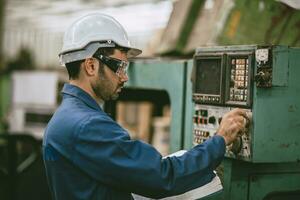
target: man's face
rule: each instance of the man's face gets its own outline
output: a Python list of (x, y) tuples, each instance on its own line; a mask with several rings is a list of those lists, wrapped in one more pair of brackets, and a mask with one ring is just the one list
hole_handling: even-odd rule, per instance
[[(98, 67), (98, 76), (92, 83), (92, 88), (94, 92), (98, 98), (104, 101), (117, 99), (121, 90), (124, 85), (128, 80), (128, 78), (127, 74), (121, 73), (117, 75), (117, 74), (110, 69), (105, 65)], [(125, 61), (128, 61), (126, 52), (123, 52), (117, 49), (115, 49), (114, 54), (109, 56), (110, 57)], [(99, 62), (96, 63), (99, 65)]]

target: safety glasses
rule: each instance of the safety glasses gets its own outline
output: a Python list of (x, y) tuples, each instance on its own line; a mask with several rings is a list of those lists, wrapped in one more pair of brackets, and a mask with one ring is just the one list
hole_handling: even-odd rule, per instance
[(114, 58), (106, 56), (103, 55), (99, 53), (96, 53), (92, 56), (99, 60), (106, 65), (114, 72), (119, 76), (123, 75), (127, 75), (127, 70), (129, 63), (126, 61), (121, 60)]

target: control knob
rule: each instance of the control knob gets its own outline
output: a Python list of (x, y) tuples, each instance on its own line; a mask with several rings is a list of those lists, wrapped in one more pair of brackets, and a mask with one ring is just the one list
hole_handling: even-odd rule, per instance
[(238, 136), (236, 140), (232, 143), (231, 147), (231, 151), (235, 154), (237, 155), (241, 150), (242, 148), (242, 137), (240, 136)]

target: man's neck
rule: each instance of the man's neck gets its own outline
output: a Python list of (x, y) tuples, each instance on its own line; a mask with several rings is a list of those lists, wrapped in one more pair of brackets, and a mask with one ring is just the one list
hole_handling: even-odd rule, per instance
[(100, 106), (102, 106), (104, 103), (105, 102), (101, 99), (97, 97), (92, 88), (90, 85), (91, 84), (82, 83), (81, 81), (75, 80), (71, 80), (70, 79), (69, 84), (74, 85), (80, 88), (90, 95), (99, 105)]

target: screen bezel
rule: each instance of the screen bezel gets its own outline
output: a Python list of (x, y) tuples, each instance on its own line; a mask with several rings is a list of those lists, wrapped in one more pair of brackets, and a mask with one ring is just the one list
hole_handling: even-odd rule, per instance
[(212, 102), (198, 101), (199, 103), (208, 104), (222, 104), (224, 101), (224, 88), (223, 90), (224, 84), (224, 77), (225, 69), (224, 71), (225, 58), (225, 54), (221, 53), (223, 54), (203, 54), (195, 56), (194, 55), (194, 60), (195, 72), (194, 70), (195, 76), (195, 82), (197, 82), (199, 80), (197, 76), (197, 69), (198, 71), (197, 61), (203, 59), (201, 60), (206, 60), (210, 59), (214, 60), (215, 59), (219, 59), (221, 60), (221, 64), (220, 81), (220, 85), (219, 94), (210, 94), (200, 93), (196, 92), (196, 83), (195, 86), (193, 88), (193, 94), (195, 95), (208, 96), (215, 97), (219, 97), (219, 102)]

